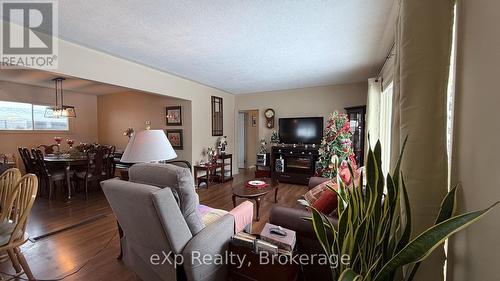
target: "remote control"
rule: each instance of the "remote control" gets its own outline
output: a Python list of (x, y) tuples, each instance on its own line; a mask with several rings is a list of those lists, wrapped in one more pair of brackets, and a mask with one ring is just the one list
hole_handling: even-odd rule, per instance
[(283, 227), (273, 227), (275, 228), (270, 228), (270, 233), (273, 234), (284, 237), (288, 234), (281, 228)]

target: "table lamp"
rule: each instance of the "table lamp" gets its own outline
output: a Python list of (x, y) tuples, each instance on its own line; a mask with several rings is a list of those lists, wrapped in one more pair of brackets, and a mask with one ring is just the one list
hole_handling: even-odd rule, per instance
[(165, 134), (162, 130), (146, 130), (144, 131), (136, 132), (131, 137), (121, 159), (121, 162), (128, 163), (137, 163), (152, 162), (175, 159), (177, 155)]

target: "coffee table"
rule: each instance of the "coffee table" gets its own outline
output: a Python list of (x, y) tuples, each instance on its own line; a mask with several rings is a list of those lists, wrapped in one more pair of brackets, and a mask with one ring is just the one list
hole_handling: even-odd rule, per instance
[(259, 188), (247, 187), (245, 182), (238, 185), (234, 186), (232, 191), (233, 195), (232, 196), (233, 206), (236, 207), (236, 198), (241, 198), (254, 200), (256, 203), (256, 221), (259, 221), (260, 217), (259, 218), (260, 202), (262, 197), (273, 191), (274, 191), (274, 199), (277, 204), (277, 199), (278, 187), (279, 185), (277, 181), (273, 181), (269, 179), (258, 179), (265, 181), (269, 186), (265, 188)]

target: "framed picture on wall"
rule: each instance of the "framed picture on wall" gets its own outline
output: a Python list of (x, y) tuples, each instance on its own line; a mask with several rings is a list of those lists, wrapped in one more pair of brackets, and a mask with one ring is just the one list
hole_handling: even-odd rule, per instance
[(212, 136), (223, 136), (223, 99), (220, 97), (211, 96), (211, 103), (212, 125)]
[(166, 107), (166, 125), (169, 126), (182, 126), (182, 111), (181, 106), (173, 106), (171, 107)]
[(167, 137), (171, 144), (174, 149), (181, 150), (183, 149), (183, 130), (181, 129), (173, 129), (171, 130), (164, 130)]

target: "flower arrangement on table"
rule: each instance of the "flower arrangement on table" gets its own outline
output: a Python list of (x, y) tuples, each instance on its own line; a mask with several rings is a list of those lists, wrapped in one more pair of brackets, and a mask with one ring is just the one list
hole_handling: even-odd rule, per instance
[(316, 176), (318, 176), (332, 179), (336, 178), (338, 169), (340, 177), (345, 183), (349, 183), (351, 180), (351, 175), (348, 166), (348, 162), (352, 166), (353, 170), (357, 170), (356, 162), (351, 140), (352, 134), (350, 130), (349, 120), (346, 114), (335, 112), (329, 115), (322, 142), (319, 149), (320, 156), (318, 162), (318, 167), (316, 171)]

